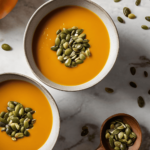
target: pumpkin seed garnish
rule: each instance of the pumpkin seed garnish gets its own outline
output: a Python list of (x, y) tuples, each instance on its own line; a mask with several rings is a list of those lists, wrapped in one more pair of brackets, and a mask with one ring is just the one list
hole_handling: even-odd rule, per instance
[(113, 89), (109, 88), (106, 87), (105, 90), (107, 93), (113, 93), (115, 91)]
[(135, 75), (136, 71), (135, 67), (131, 67), (130, 70), (131, 74), (134, 75)]
[(145, 19), (150, 22), (150, 16), (146, 16)]
[(136, 88), (137, 87), (136, 83), (132, 82), (129, 83), (131, 87)]
[(148, 77), (148, 75), (147, 71), (144, 71), (144, 76), (147, 77)]
[(137, 17), (133, 14), (129, 14), (128, 17), (128, 18), (133, 19)]
[(124, 15), (127, 17), (128, 17), (128, 16), (131, 12), (129, 8), (128, 7), (124, 7), (123, 10)]
[(114, 2), (120, 2), (122, 0), (114, 0)]
[(11, 48), (8, 44), (4, 44), (1, 46), (3, 50), (8, 51), (12, 50), (11, 49)]
[(139, 6), (141, 2), (141, 0), (136, 0), (135, 5)]
[(142, 25), (141, 28), (145, 30), (148, 30), (150, 28), (148, 26), (144, 25)]
[(138, 104), (140, 108), (141, 106), (141, 108), (145, 106), (145, 102), (143, 98), (144, 97), (139, 96), (138, 99)]
[(120, 23), (124, 23), (124, 21), (121, 17), (117, 17), (117, 19)]
[[(56, 35), (57, 35), (55, 41), (55, 45), (51, 47), (51, 50), (56, 51), (57, 51), (57, 57), (60, 62), (65, 64), (66, 67), (74, 67), (78, 65), (76, 64), (81, 64), (86, 58), (91, 56), (89, 40), (88, 39), (84, 39), (86, 38), (86, 34), (82, 32), (85, 30), (79, 28), (75, 26), (73, 27), (68, 29), (64, 28), (61, 30), (57, 30)], [(14, 108), (8, 107), (9, 111), (14, 111)], [(19, 112), (17, 110), (15, 115), (17, 116)], [(17, 109), (19, 109), (18, 107)], [(25, 112), (27, 112), (26, 110)]]

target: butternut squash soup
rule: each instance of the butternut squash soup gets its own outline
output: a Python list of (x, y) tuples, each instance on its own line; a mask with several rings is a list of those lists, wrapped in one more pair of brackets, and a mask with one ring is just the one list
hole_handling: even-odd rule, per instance
[(17, 141), (13, 141), (10, 136), (7, 135), (6, 132), (1, 132), (0, 130), (0, 140), (1, 138), (0, 145), (0, 150), (38, 150), (45, 143), (49, 136), (52, 128), (52, 123), (53, 121), (51, 108), (47, 99), (43, 93), (35, 86), (30, 83), (24, 81), (16, 80), (10, 80), (5, 82), (0, 83), (0, 112), (4, 111), (7, 112), (7, 103), (10, 101), (15, 101), (20, 103), (25, 107), (29, 107), (36, 111), (33, 115), (33, 118), (37, 120), (36, 121), (33, 127), (29, 130), (30, 134), (30, 136), (19, 139)]
[[(108, 32), (106, 27), (103, 22), (96, 14), (89, 10), (82, 7), (74, 6), (65, 6), (67, 7), (62, 7), (55, 10), (48, 14), (39, 24), (35, 32), (33, 39), (33, 55), (37, 66), (43, 75), (53, 82), (63, 85), (71, 86), (78, 85), (85, 83), (89, 81), (99, 74), (105, 65), (108, 58), (110, 47), (110, 41)], [(56, 34), (56, 30), (65, 28), (67, 29), (72, 27), (76, 26), (81, 29), (84, 29), (84, 33), (86, 34), (86, 39), (88, 39), (91, 46), (90, 49), (92, 55), (81, 64), (76, 67), (70, 68), (67, 67), (57, 59), (56, 52), (49, 49), (55, 44)]]

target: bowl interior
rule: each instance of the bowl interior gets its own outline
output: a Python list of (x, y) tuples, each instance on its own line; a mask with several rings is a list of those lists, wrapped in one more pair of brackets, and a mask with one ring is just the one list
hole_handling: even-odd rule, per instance
[(60, 121), (59, 112), (56, 104), (53, 98), (52, 97), (45, 88), (38, 83), (32, 79), (23, 75), (15, 74), (1, 74), (0, 77), (0, 83), (5, 81), (12, 80), (22, 80), (30, 83), (34, 85), (38, 88), (43, 92), (47, 99), (50, 104), (52, 111), (53, 118), (53, 122), (52, 129), (50, 135), (45, 144), (43, 143), (44, 145), (39, 149), (42, 150), (49, 150), (53, 148), (57, 140), (59, 134), (60, 126)]
[(142, 139), (142, 135), (140, 127), (137, 121), (136, 120), (136, 119), (129, 115), (125, 114), (120, 114), (118, 115), (117, 115), (113, 117), (108, 118), (104, 123), (102, 128), (101, 131), (102, 129), (101, 134), (101, 143), (106, 150), (113, 150), (110, 146), (108, 141), (105, 137), (105, 134), (106, 130), (110, 128), (110, 123), (116, 119), (122, 119), (124, 123), (126, 123), (130, 125), (134, 133), (135, 132), (137, 136), (137, 138), (133, 146), (129, 147), (129, 150), (138, 150), (140, 147)]
[[(24, 46), (27, 59), (30, 66), (33, 71), (38, 78), (47, 85), (60, 90), (69, 91), (76, 91), (88, 88), (98, 83), (99, 82), (106, 76), (113, 66), (116, 60), (118, 54), (119, 48), (119, 40), (117, 31), (115, 26), (112, 20), (109, 15), (105, 12), (105, 10), (95, 3), (88, 0), (55, 0), (53, 1), (49, 1), (44, 4), (40, 7), (37, 10), (32, 16), (28, 23), (25, 31), (24, 40)], [(74, 86), (68, 86), (60, 85), (51, 81), (44, 76), (37, 67), (34, 60), (32, 52), (32, 41), (34, 33), (38, 25), (43, 18), (48, 14), (55, 9), (64, 6), (68, 6), (66, 5), (71, 5), (80, 6), (89, 9), (100, 17), (104, 23), (108, 31), (110, 39), (110, 51), (108, 59), (104, 67), (100, 73), (94, 78), (88, 82), (85, 83), (80, 85)]]

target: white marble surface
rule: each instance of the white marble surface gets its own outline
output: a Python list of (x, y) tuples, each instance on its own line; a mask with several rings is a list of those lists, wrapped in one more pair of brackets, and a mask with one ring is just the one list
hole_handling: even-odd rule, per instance
[[(118, 3), (114, 3), (113, 0), (93, 0), (103, 7), (110, 15), (116, 24), (120, 38), (120, 52), (115, 65), (107, 77), (97, 85), (89, 89), (78, 92), (70, 92), (70, 93), (58, 91), (45, 86), (50, 92), (57, 102), (61, 116), (61, 129), (59, 138), (54, 150), (95, 150), (99, 144), (99, 133), (101, 125), (105, 119), (111, 115), (118, 113), (127, 113), (133, 116), (137, 119), (141, 126), (143, 134), (143, 141), (140, 150), (150, 150), (150, 95), (146, 94), (150, 87), (150, 82), (149, 84), (150, 76), (147, 78), (143, 78), (143, 71), (146, 70), (150, 75), (149, 65), (138, 58), (141, 56), (145, 56), (150, 59), (150, 31), (143, 31), (140, 26), (144, 24), (150, 27), (150, 23), (145, 20), (145, 16), (150, 15), (150, 0), (143, 0), (140, 6), (135, 6), (135, 0), (123, 0)], [(23, 46), (23, 33), (28, 20), (32, 14), (40, 5), (47, 0), (19, 0), (16, 6), (9, 15), (0, 21), (0, 45), (3, 43), (9, 43), (13, 48), (13, 50), (9, 52), (3, 51), (0, 47), (0, 73), (10, 72), (21, 73), (29, 76), (37, 80), (38, 80), (31, 71), (26, 61)], [(125, 6), (129, 7), (137, 17), (135, 20), (130, 20), (123, 15), (122, 10)], [(137, 97), (141, 95), (145, 98), (146, 104), (144, 108), (139, 108), (137, 104)], [(88, 125), (90, 132), (87, 137), (81, 137), (81, 129), (83, 125)], [(129, 69), (132, 63), (138, 63), (137, 68), (137, 73), (134, 77), (130, 74)], [(107, 94), (104, 90), (105, 87), (110, 87), (115, 90), (115, 94)], [(138, 85), (137, 89), (133, 89), (128, 85), (129, 81), (135, 81)], [(126, 23), (121, 25), (117, 20), (117, 16), (123, 17)]]

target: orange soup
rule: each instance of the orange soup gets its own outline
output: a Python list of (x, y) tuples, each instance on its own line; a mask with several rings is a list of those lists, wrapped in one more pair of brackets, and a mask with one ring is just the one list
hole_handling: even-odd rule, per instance
[(45, 143), (49, 136), (51, 131), (53, 118), (52, 120), (52, 113), (51, 108), (47, 99), (45, 96), (38, 88), (31, 84), (27, 82), (16, 80), (11, 80), (4, 82), (0, 83), (0, 112), (4, 111), (6, 112), (7, 105), (8, 101), (16, 101), (20, 103), (25, 107), (29, 107), (36, 111), (33, 115), (33, 118), (36, 119), (36, 123), (35, 123), (33, 128), (29, 129), (30, 135), (29, 137), (25, 137), (16, 141), (12, 141), (11, 137), (6, 134), (6, 132), (1, 132), (0, 130), (0, 140), (1, 138), (0, 145), (0, 150), (38, 150)]
[[(35, 61), (39, 69), (45, 77), (46, 76), (49, 80), (62, 85), (72, 86), (75, 85), (79, 85), (87, 82), (94, 78), (102, 70), (105, 65), (108, 58), (110, 46), (110, 41), (108, 32), (102, 20), (95, 14), (89, 10), (81, 7), (75, 6), (67, 6), (56, 9), (49, 14), (41, 21), (36, 30), (33, 39), (33, 53)], [(56, 33), (57, 29), (70, 28), (74, 26), (76, 26), (81, 29), (84, 29), (84, 33), (87, 35), (85, 39), (89, 39), (89, 44), (92, 45), (90, 49), (92, 56), (88, 58), (81, 64), (76, 67), (72, 68), (68, 68), (62, 63), (57, 59), (56, 52), (50, 49), (55, 43)]]

